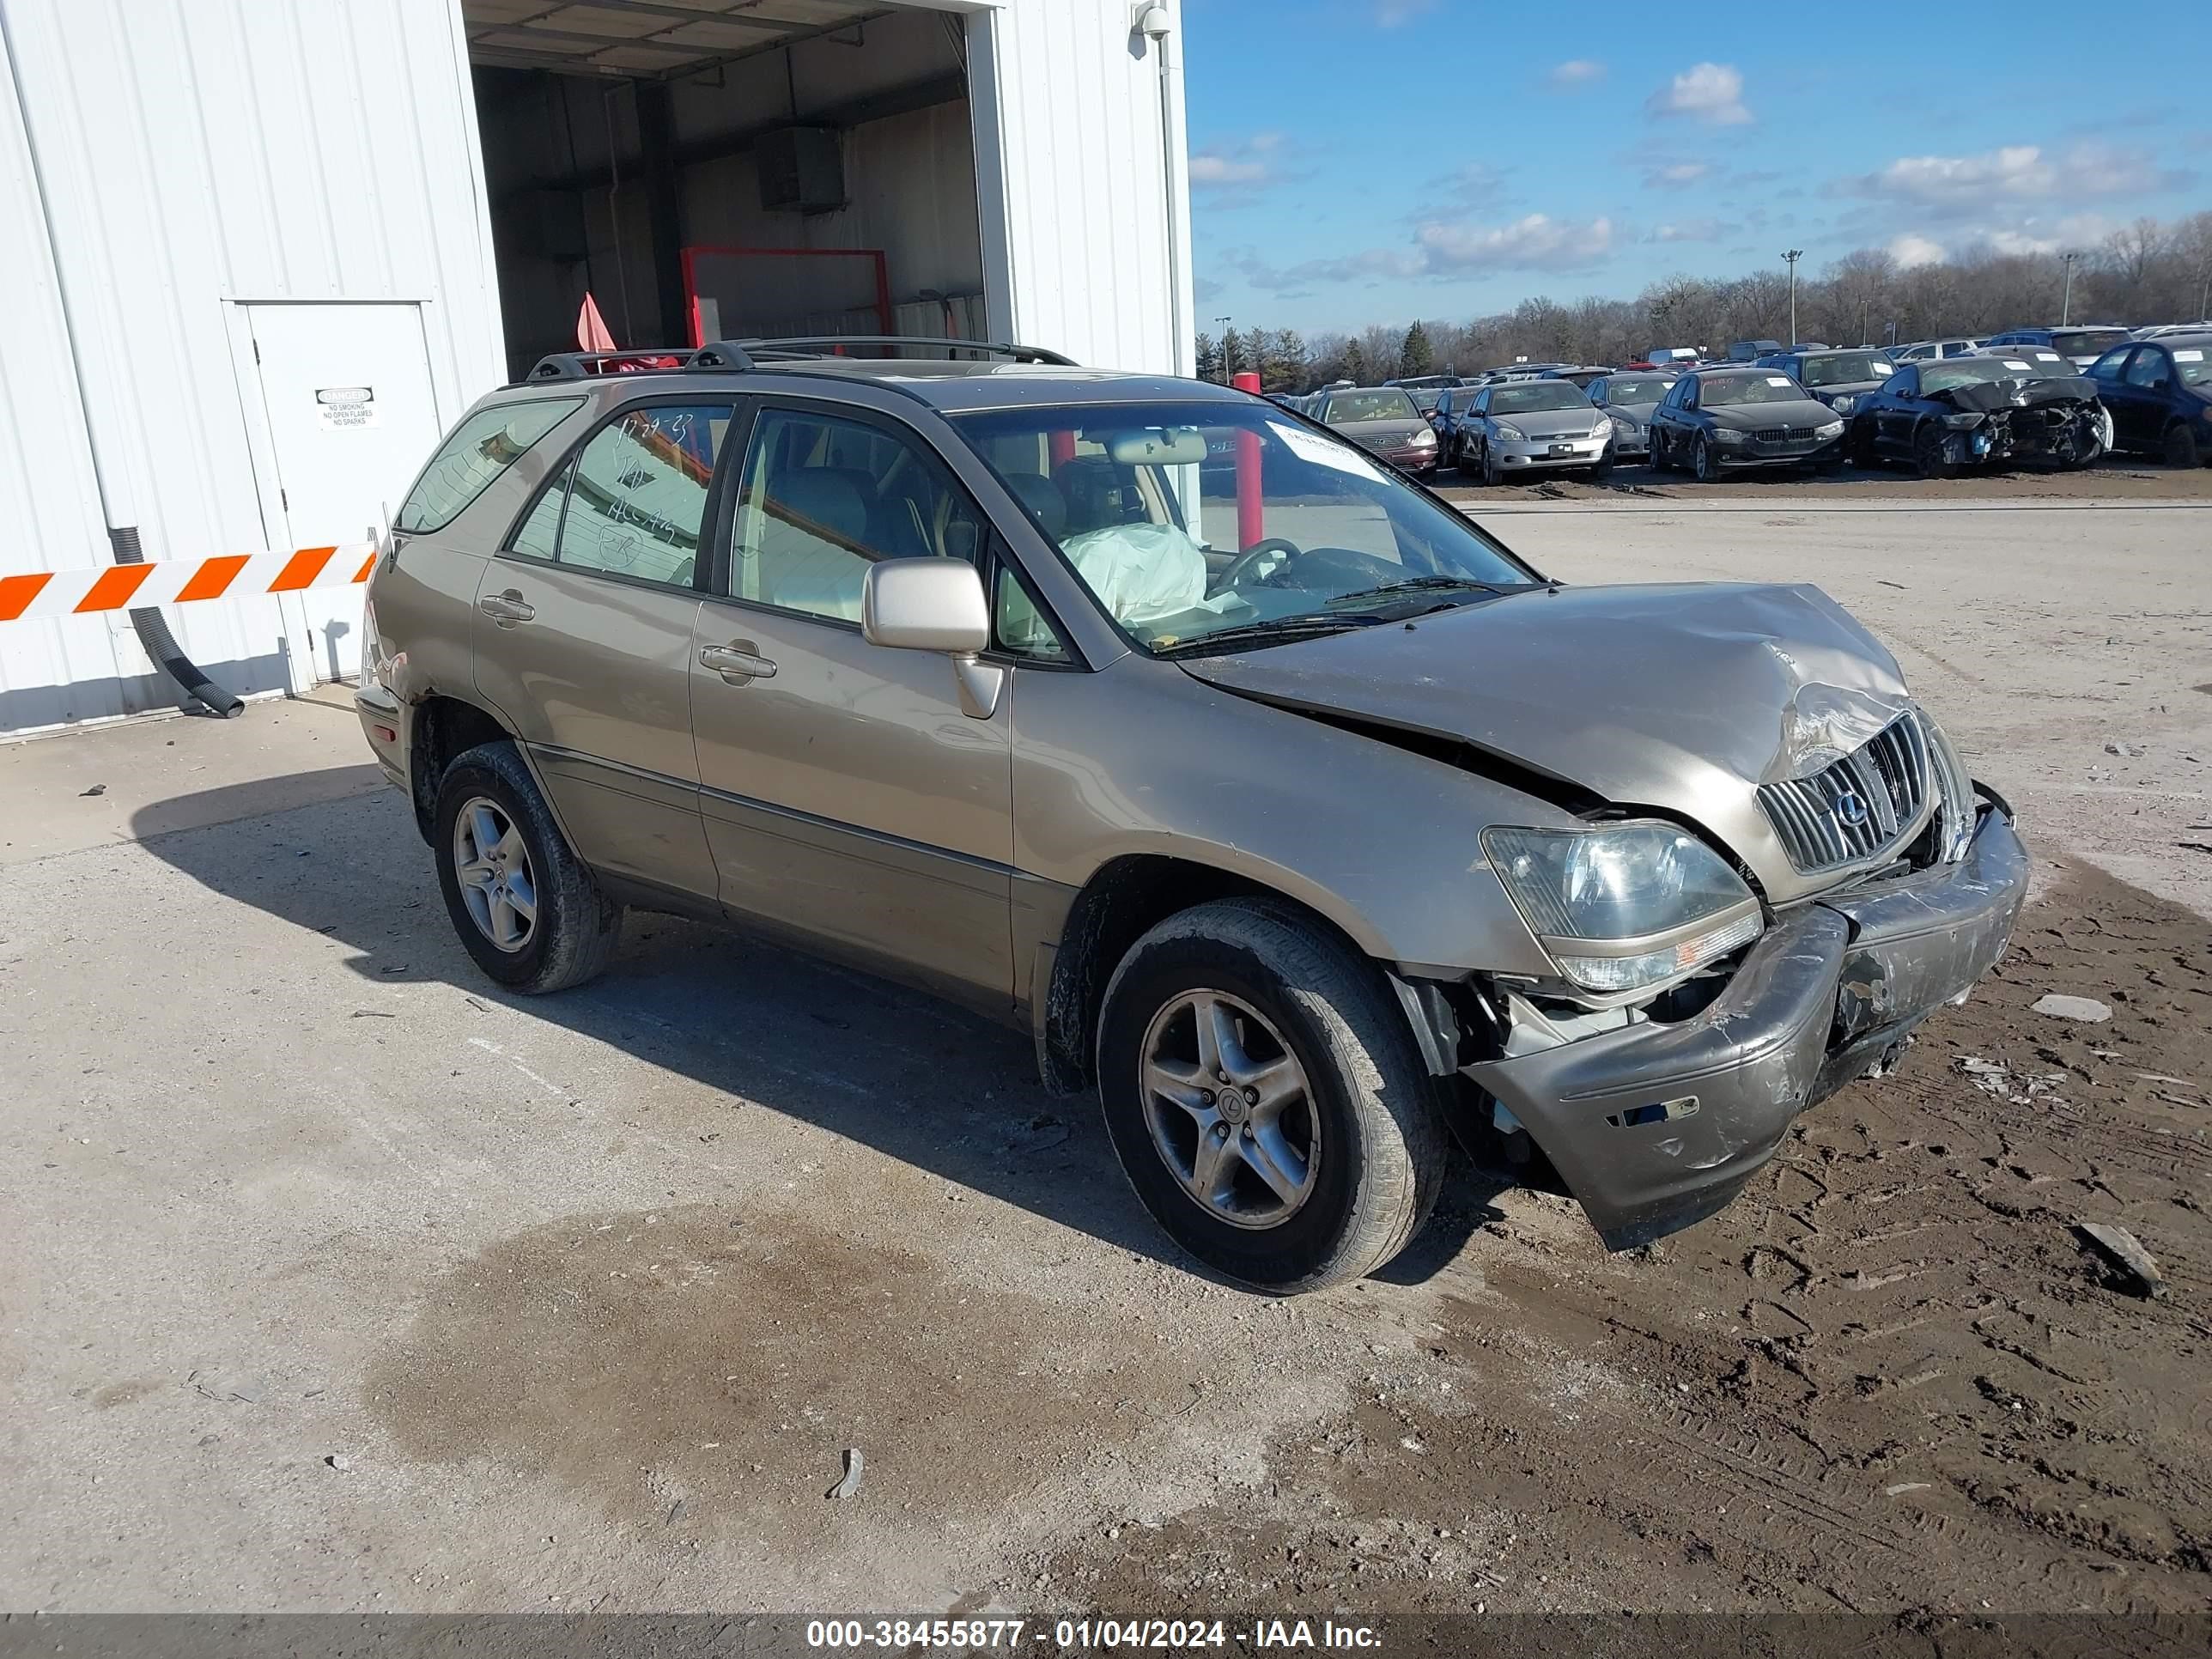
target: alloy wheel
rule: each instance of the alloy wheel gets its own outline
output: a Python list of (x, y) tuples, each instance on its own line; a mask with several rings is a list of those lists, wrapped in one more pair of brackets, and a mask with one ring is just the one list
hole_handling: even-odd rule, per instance
[(489, 797), (477, 796), (464, 803), (453, 822), (453, 867), (467, 910), (479, 930), (498, 950), (514, 954), (526, 948), (535, 933), (538, 894), (529, 851), (519, 829), (503, 808)]
[(1281, 1225), (1314, 1191), (1321, 1151), (1319, 1120), (1304, 1071), (1276, 1029), (1247, 1002), (1222, 991), (1200, 988), (1178, 994), (1154, 1015), (1144, 1038), (1140, 1080), (1145, 1115), (1156, 1150), (1185, 1193), (1212, 1217), (1237, 1227), (1257, 1230)]

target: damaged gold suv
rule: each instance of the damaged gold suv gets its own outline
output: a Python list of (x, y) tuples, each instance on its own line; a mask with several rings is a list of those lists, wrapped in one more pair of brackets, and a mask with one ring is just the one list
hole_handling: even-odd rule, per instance
[(1403, 1248), (1437, 1197), (1450, 1121), (1534, 1144), (1615, 1249), (1684, 1226), (1723, 1205), (1767, 1159), (1798, 1112), (1897, 1058), (1916, 1026), (1998, 960), (2027, 888), (2027, 860), (2005, 803), (1976, 784), (1874, 637), (1814, 587), (1698, 584), (1564, 588), (1412, 482), (1322, 428), (1259, 398), (1190, 380), (1083, 370), (1031, 349), (848, 341), (729, 343), (653, 359), (554, 357), (468, 413), (414, 486), (372, 579), (361, 719), (380, 763), (411, 798), (459, 938), (485, 974), (521, 992), (573, 987), (607, 963), (625, 906), (724, 921), (939, 991), (1028, 1030), (1049, 1089), (1096, 1090), (1128, 1180), (1167, 1232), (1220, 1273), (1279, 1292), (1369, 1273)]

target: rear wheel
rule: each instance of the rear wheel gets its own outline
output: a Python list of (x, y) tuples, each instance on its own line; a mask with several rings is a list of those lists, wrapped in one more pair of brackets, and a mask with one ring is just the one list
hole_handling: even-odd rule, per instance
[(1421, 1062), (1404, 1019), (1376, 969), (1289, 907), (1258, 899), (1205, 904), (1164, 921), (1136, 943), (1109, 982), (1099, 1031), (1098, 1068), (1107, 1127), (1123, 1169), (1144, 1205), (1176, 1242), (1212, 1267), (1249, 1285), (1279, 1294), (1315, 1289), (1367, 1275), (1397, 1255), (1435, 1205), (1447, 1158), (1437, 1085)]
[(2163, 459), (2167, 465), (2180, 468), (2192, 468), (2203, 464), (2203, 450), (2193, 431), (2183, 422), (2177, 421), (2167, 428), (2163, 438), (2161, 447)]
[(440, 781), (433, 843), (441, 890), (460, 941), (489, 978), (525, 994), (557, 991), (587, 981), (602, 970), (618, 941), (622, 909), (604, 896), (591, 872), (569, 848), (526, 763), (512, 743), (501, 741), (471, 748), (453, 760)]

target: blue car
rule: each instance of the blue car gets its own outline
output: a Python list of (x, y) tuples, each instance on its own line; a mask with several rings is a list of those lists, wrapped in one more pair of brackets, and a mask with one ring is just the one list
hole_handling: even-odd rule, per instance
[(2108, 352), (2088, 372), (2100, 398), (2111, 410), (2116, 429), (2115, 447), (2159, 456), (2173, 467), (2193, 467), (2212, 459), (2212, 329), (2202, 333), (2166, 335)]
[(2027, 459), (2046, 461), (2065, 471), (2086, 467), (2113, 446), (2112, 422), (2091, 383), (2076, 373), (2057, 373), (2027, 357), (1999, 353), (1907, 364), (1854, 406), (1847, 440), (1850, 459), (1863, 468), (1897, 460), (1910, 464), (1924, 479), (1949, 476), (1965, 468)]

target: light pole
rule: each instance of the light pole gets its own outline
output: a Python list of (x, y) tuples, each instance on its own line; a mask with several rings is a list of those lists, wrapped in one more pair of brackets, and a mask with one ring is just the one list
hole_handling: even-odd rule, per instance
[(1230, 316), (1224, 315), (1216, 319), (1221, 329), (1220, 339), (1223, 364), (1223, 383), (1225, 386), (1232, 382), (1233, 363), (1231, 360), (1231, 341), (1230, 330), (1231, 320)]
[(1788, 264), (1790, 274), (1790, 344), (1794, 347), (1797, 342), (1796, 303), (1796, 264), (1802, 253), (1802, 250), (1794, 248), (1785, 252), (1782, 256)]
[(2070, 293), (2075, 263), (2080, 256), (2076, 251), (2066, 251), (2060, 255), (2064, 269), (2064, 281), (2062, 295), (2061, 325), (2064, 326), (2070, 319)]

